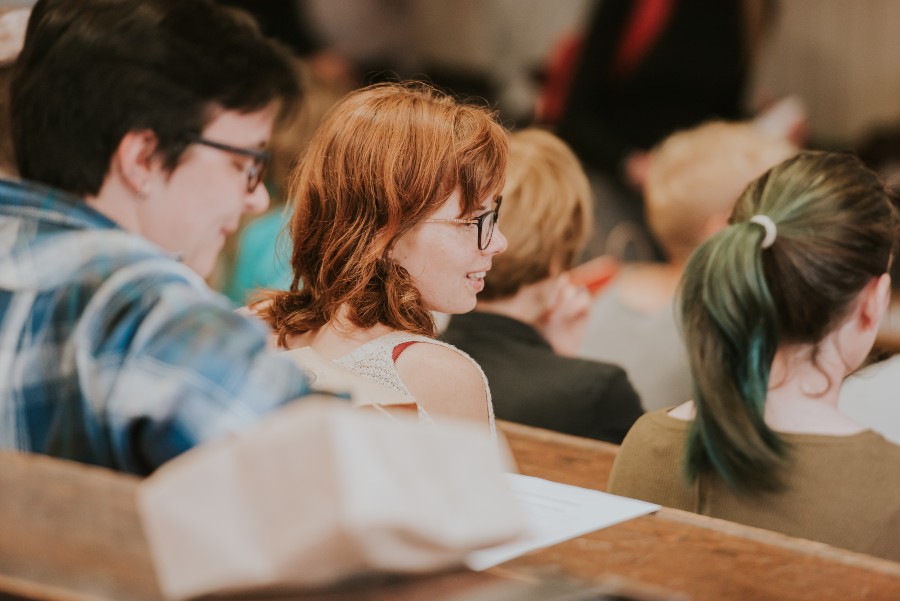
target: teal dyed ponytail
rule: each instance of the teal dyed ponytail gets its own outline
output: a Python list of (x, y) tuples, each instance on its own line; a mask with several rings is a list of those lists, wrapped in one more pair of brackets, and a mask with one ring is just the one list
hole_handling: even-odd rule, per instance
[(686, 464), (687, 473), (691, 479), (712, 468), (731, 486), (738, 489), (773, 488), (777, 485), (777, 468), (785, 456), (784, 445), (776, 434), (768, 428), (763, 418), (770, 371), (778, 344), (778, 315), (763, 273), (761, 253), (769, 251), (760, 247), (766, 231), (758, 224), (744, 222), (730, 226), (698, 249), (689, 262), (681, 288), (682, 310), (681, 317), (694, 378), (696, 414), (689, 437)]
[(736, 204), (728, 226), (697, 249), (687, 264), (680, 288), (681, 323), (695, 385), (695, 418), (688, 436), (684, 470), (691, 481), (711, 471), (737, 491), (775, 490), (781, 482), (781, 469), (788, 459), (789, 447), (763, 420), (772, 362), (781, 345), (808, 345), (815, 361), (819, 343), (844, 321), (853, 301), (868, 282), (886, 272), (900, 235), (897, 209), (876, 175), (852, 155), (804, 152), (774, 168), (749, 185)]

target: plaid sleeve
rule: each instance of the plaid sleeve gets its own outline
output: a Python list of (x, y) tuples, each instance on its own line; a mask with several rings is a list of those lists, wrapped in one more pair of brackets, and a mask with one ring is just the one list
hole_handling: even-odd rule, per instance
[(76, 361), (82, 392), (94, 415), (99, 417), (93, 444), (107, 445), (116, 468), (135, 473), (148, 473), (167, 460), (200, 443), (246, 428), (276, 408), (310, 392), (307, 375), (282, 354), (267, 348), (265, 327), (251, 319), (234, 313), (227, 301), (179, 270), (173, 270), (167, 261), (157, 265), (152, 260), (117, 271), (94, 295), (84, 313), (75, 338)]

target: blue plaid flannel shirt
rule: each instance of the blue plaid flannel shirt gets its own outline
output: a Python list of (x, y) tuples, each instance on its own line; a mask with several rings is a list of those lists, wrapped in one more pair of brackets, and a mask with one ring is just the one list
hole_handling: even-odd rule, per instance
[(288, 358), (266, 348), (267, 333), (262, 325), (234, 313), (227, 300), (209, 289), (200, 277), (146, 240), (126, 232), (76, 198), (32, 183), (0, 181), (0, 448), (38, 452), (144, 475), (164, 462), (195, 445), (247, 427), (285, 403), (310, 392), (307, 377)]

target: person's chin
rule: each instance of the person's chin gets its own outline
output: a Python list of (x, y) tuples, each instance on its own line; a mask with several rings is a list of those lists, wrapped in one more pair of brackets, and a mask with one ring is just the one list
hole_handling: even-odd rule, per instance
[(187, 256), (182, 259), (183, 263), (205, 279), (209, 279), (213, 274), (215, 269), (218, 257), (218, 251), (211, 253), (204, 253), (203, 255), (191, 257)]
[(465, 302), (461, 302), (457, 304), (453, 311), (448, 311), (448, 313), (455, 314), (462, 314), (470, 312), (475, 309), (476, 305), (476, 299), (473, 294), (471, 300)]
[(184, 263), (205, 280), (208, 280), (212, 275), (214, 270), (212, 265), (207, 264), (203, 264), (199, 265), (191, 262), (185, 261)]

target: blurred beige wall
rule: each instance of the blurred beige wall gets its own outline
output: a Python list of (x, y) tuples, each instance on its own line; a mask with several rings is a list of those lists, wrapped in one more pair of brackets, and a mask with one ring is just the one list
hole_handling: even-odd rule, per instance
[(760, 57), (754, 85), (756, 96), (796, 94), (802, 97), (808, 111), (811, 131), (817, 139), (834, 144), (853, 144), (870, 128), (880, 123), (900, 122), (900, 0), (780, 0), (779, 19)]

